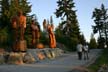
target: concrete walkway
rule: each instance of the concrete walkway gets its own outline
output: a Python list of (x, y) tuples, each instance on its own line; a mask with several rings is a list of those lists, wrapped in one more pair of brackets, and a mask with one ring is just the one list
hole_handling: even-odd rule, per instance
[(43, 61), (41, 61), (37, 63), (33, 64), (29, 64), (17, 65), (0, 65), (0, 72), (68, 72), (74, 68), (78, 66), (87, 66), (93, 62), (94, 62), (95, 59), (100, 55), (101, 51), (100, 49), (92, 49), (94, 50), (90, 50), (89, 55), (89, 60), (83, 60), (85, 59), (81, 60), (78, 60), (77, 55), (77, 53), (76, 52), (65, 54), (64, 54), (58, 58), (50, 60), (47, 60), (47, 59)]

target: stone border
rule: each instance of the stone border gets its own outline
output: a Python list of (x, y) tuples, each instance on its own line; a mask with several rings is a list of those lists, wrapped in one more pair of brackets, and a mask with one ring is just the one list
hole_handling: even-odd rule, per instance
[(52, 48), (46, 48), (42, 49), (28, 49), (27, 52), (9, 52), (11, 53), (7, 52), (0, 54), (0, 64), (24, 64), (25, 63), (30, 64), (34, 63), (47, 59), (51, 60), (56, 58), (57, 57), (61, 56), (64, 51), (58, 48), (50, 49)]

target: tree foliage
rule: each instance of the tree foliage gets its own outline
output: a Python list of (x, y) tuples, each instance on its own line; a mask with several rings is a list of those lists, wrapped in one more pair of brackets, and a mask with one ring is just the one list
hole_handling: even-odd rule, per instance
[(86, 42), (85, 38), (83, 34), (81, 34), (80, 39), (81, 44), (84, 45), (86, 44)]
[(93, 31), (94, 33), (98, 33), (99, 31), (100, 42), (102, 37), (103, 39), (104, 37), (106, 45), (108, 46), (108, 18), (107, 9), (105, 9), (105, 7), (102, 3), (101, 8), (96, 8), (94, 9), (92, 18), (94, 19), (95, 25), (91, 27), (93, 27)]
[[(56, 30), (56, 35), (60, 40), (59, 41), (61, 40), (62, 41), (62, 39), (61, 39), (59, 38), (63, 38), (63, 41), (64, 39), (65, 41), (65, 43), (71, 50), (75, 50), (76, 46), (76, 45), (78, 42), (79, 41), (80, 41), (79, 37), (80, 39), (80, 32), (79, 25), (76, 14), (76, 10), (74, 10), (75, 6), (74, 4), (76, 4), (72, 1), (74, 0), (59, 0), (57, 1), (58, 7), (56, 10), (55, 14), (57, 18), (61, 18), (61, 23), (59, 23), (59, 25), (57, 29)], [(67, 39), (66, 40), (65, 39), (66, 37)]]
[(1, 14), (0, 19), (0, 27), (5, 27), (9, 25), (10, 24), (10, 20), (12, 16), (16, 15), (19, 10), (22, 10), (24, 14), (24, 15), (28, 16), (26, 15), (31, 12), (31, 6), (29, 2), (26, 1), (28, 0), (2, 0), (0, 1), (1, 5), (1, 12), (0, 16)]
[[(74, 6), (74, 3), (73, 0), (58, 0), (57, 3), (58, 4), (58, 9), (57, 8), (55, 14), (57, 16), (58, 19), (59, 17), (61, 18), (62, 22), (61, 22), (61, 27), (64, 34), (70, 36), (73, 30), (74, 31), (73, 29), (76, 24), (78, 28), (78, 21), (77, 21), (77, 18), (76, 18), (77, 16), (76, 16), (76, 10), (73, 10), (75, 6)], [(72, 26), (72, 24), (74, 25)], [(72, 28), (73, 27), (73, 28)]]
[(91, 34), (91, 40), (90, 38), (89, 48), (92, 49), (97, 48), (97, 46), (96, 39), (95, 39), (93, 34)]

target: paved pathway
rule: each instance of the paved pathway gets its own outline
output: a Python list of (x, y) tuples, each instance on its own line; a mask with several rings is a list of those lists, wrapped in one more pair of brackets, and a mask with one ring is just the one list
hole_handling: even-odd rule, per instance
[(30, 64), (16, 65), (0, 65), (0, 72), (68, 72), (74, 68), (78, 66), (87, 66), (94, 61), (101, 51), (102, 50), (96, 49), (94, 49), (90, 51), (89, 56), (90, 59), (88, 60), (78, 60), (77, 55), (77, 53), (76, 52), (65, 54), (64, 53), (61, 57), (51, 60), (45, 60), (34, 64)]

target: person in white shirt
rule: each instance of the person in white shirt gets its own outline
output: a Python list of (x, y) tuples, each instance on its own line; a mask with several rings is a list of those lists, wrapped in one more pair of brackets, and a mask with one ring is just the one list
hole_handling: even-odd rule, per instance
[(78, 59), (81, 60), (82, 58), (82, 44), (80, 42), (77, 46), (77, 47)]
[(84, 56), (84, 60), (89, 59), (88, 54), (88, 45), (86, 43), (83, 47)]

